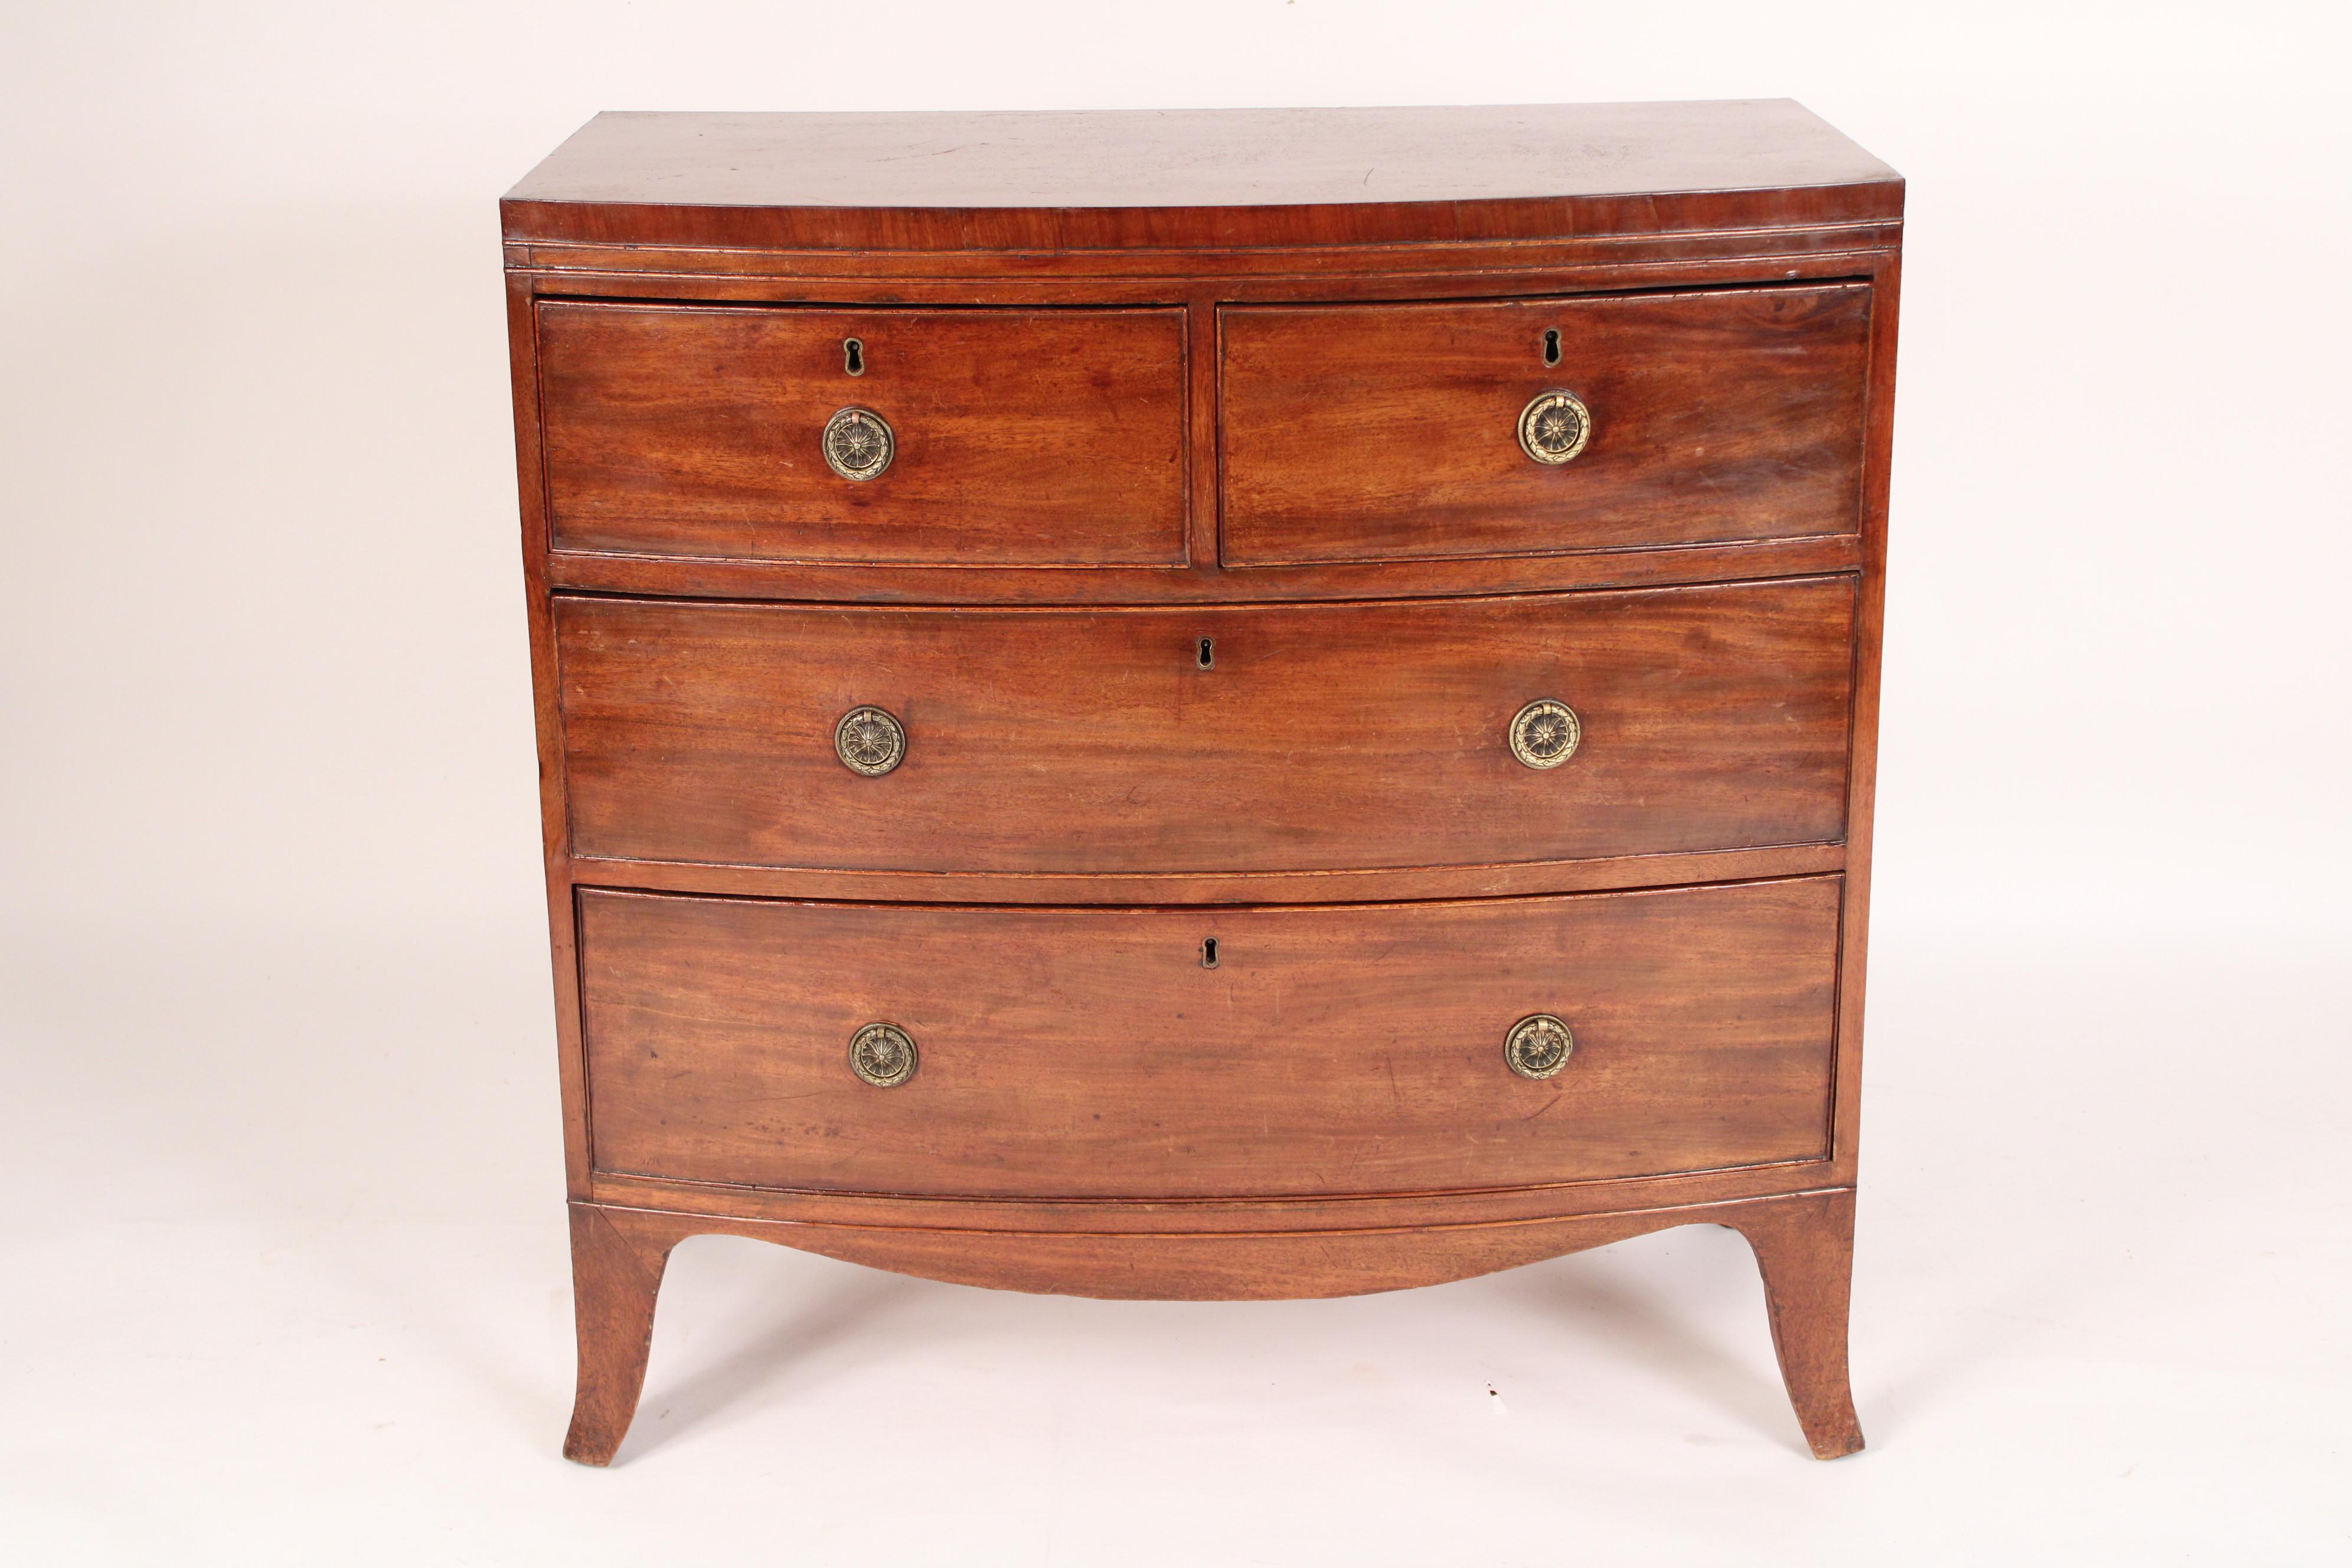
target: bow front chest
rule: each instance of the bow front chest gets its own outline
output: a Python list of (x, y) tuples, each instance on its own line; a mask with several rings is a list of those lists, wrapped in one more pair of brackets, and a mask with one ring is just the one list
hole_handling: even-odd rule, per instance
[(1790, 1399), (1817, 1455), (1859, 1447), (1844, 1359), (1902, 182), (1792, 102), (1443, 110), (1096, 114), (598, 116), (505, 199), (503, 228), (581, 1362), (569, 1456), (608, 1462), (636, 1405), (663, 1261), (683, 1237), (725, 1231), (947, 1281), (1110, 1297), (1256, 1298), (1367, 1292), (1468, 1277), (1686, 1223), (1734, 1226), (1753, 1243)]

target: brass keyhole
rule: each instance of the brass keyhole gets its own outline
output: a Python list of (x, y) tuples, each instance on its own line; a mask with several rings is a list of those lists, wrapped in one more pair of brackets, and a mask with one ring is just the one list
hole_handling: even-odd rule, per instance
[(844, 341), (845, 368), (847, 374), (860, 377), (865, 372), (866, 366), (863, 340), (851, 336)]
[(1556, 329), (1549, 329), (1543, 335), (1543, 357), (1546, 366), (1556, 366), (1561, 359), (1560, 332)]
[(1203, 637), (1198, 641), (1197, 663), (1198, 668), (1208, 669), (1214, 667), (1213, 639)]
[(1202, 960), (1202, 966), (1206, 969), (1216, 969), (1219, 965), (1219, 942), (1217, 938), (1210, 937), (1203, 940), (1201, 947)]

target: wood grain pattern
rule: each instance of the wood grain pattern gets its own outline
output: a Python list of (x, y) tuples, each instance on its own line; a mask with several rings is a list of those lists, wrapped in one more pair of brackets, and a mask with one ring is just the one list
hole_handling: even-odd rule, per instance
[[(915, 908), (772, 903), (584, 891), (580, 904), (594, 1163), (598, 1169), (718, 1184), (925, 1194), (1167, 1197), (1411, 1192), (1603, 1179), (1822, 1158), (1828, 1147), (1838, 883), (1815, 879), (1693, 889), (1462, 903), (1179, 911)], [(1508, 1071), (1501, 1049), (1511, 1025), (1531, 1013), (1554, 1013), (1576, 1031), (1576, 1052), (1557, 1077), (1532, 1082)], [(850, 1036), (881, 1019), (916, 1037), (922, 1065), (908, 1084), (877, 1090), (848, 1071)]]
[[(1438, 304), (1230, 307), (1221, 312), (1223, 559), (1233, 565), (1522, 553), (1851, 533), (1858, 529), (1869, 288), (1849, 284)], [(1517, 417), (1532, 397), (1552, 387), (1571, 390), (1591, 408), (1593, 432), (1585, 452), (1560, 467), (1531, 462), (1517, 442)], [(1547, 364), (1546, 332), (1558, 332), (1559, 363)]]
[(1408, 1230), (1423, 1227), (1507, 1224), (1625, 1210), (1735, 1201), (1847, 1184), (1852, 1178), (1832, 1161), (1801, 1161), (1654, 1176), (1421, 1194), (1177, 1198), (985, 1198), (867, 1194), (710, 1184), (614, 1173), (593, 1174), (586, 1201), (620, 1207), (680, 1210), (784, 1223), (1083, 1234), (1196, 1234), (1254, 1231)]
[[(823, 300), (883, 297), (897, 281), (956, 282), (972, 300), (1016, 302), (1088, 287), (1105, 290), (1089, 304), (1136, 297), (1156, 304), (1170, 298), (1160, 287), (1137, 295), (1145, 281), (1214, 279), (1220, 299), (1347, 297), (1350, 285), (1377, 284), (1381, 298), (1463, 298), (1474, 278), (1488, 295), (1544, 294), (1583, 286), (1569, 280), (1595, 268), (1653, 273), (1650, 283), (1675, 284), (1865, 275), (1874, 256), (1899, 245), (1902, 219), (1887, 216), (1813, 222), (1800, 226), (1622, 234), (1602, 229), (1529, 239), (1068, 250), (925, 251), (667, 245), (607, 240), (510, 241), (505, 247), (510, 273), (543, 280), (549, 292), (646, 297), (646, 289), (622, 289), (630, 274), (661, 278), (683, 298), (779, 297), (768, 291), (803, 279), (823, 289), (805, 297)], [(1301, 277), (1316, 279), (1318, 287), (1298, 292)]]
[[(970, 310), (775, 309), (550, 301), (538, 307), (538, 339), (550, 507), (558, 548), (696, 557), (980, 565), (1178, 563), (1185, 560), (1185, 314), (1181, 310)], [(819, 438), (829, 417), (848, 405), (879, 412), (897, 435), (897, 458), (880, 477), (862, 483), (835, 475), (823, 460)], [(847, 373), (845, 342), (860, 342), (862, 374)]]
[(1863, 542), (1853, 534), (1805, 539), (1535, 555), (1255, 567), (1220, 567), (1212, 545), (1185, 567), (1107, 567), (1059, 572), (1016, 567), (865, 566), (849, 572), (829, 563), (694, 560), (565, 550), (547, 556), (547, 580), (557, 591), (603, 595), (878, 605), (1104, 605), (1297, 603), (1467, 596), (1708, 584), (1855, 572), (1863, 560)]
[(1901, 177), (1800, 106), (1786, 100), (1642, 104), (1105, 112), (598, 115), (507, 195), (501, 213), (509, 239), (885, 250), (1000, 250), (1382, 243), (1794, 226), (1900, 216)]
[(521, 521), (521, 553), (532, 687), (543, 870), (559, 1052), (558, 1073), (563, 1116), (566, 1191), (571, 1198), (585, 1197), (589, 1177), (584, 1067), (581, 1053), (570, 842), (549, 566), (551, 560), (541, 477), (533, 297), (528, 280), (508, 278), (507, 315)]
[(1029, 905), (1213, 905), (1478, 898), (1643, 889), (1711, 881), (1756, 880), (1838, 872), (1848, 858), (1844, 844), (1830, 842), (1783, 847), (1444, 868), (1344, 868), (1310, 871), (1145, 874), (832, 870), (579, 857), (571, 861), (571, 873), (581, 886), (824, 901), (950, 902)]
[(1790, 1400), (1816, 1458), (1843, 1458), (1865, 1446), (1849, 1386), (1848, 1344), (1854, 1196), (1851, 1188), (1777, 1205), (1759, 1205), (1735, 1223), (1750, 1242), (1762, 1275), (1775, 1350)]
[(1899, 254), (1882, 257), (1874, 287), (1881, 302), (1874, 318), (1872, 390), (1866, 463), (1864, 544), (1865, 556), (1855, 640), (1856, 699), (1851, 748), (1848, 813), (1856, 829), (1842, 942), (1841, 1035), (1836, 1155), (1850, 1170), (1857, 1159), (1862, 1082), (1861, 1042), (1864, 1026), (1884, 637), (1889, 491), (1901, 268)]
[[(1852, 581), (1829, 578), (1643, 593), (1384, 605), (1063, 612), (877, 610), (561, 599), (556, 608), (574, 851), (583, 856), (816, 868), (1091, 873), (1223, 871), (1503, 863), (1824, 841), (1841, 837), (1850, 676)], [(1538, 773), (1513, 759), (1506, 733), (1519, 708), (1543, 696), (1569, 702), (1583, 719), (1583, 743), (1566, 766)], [(852, 774), (834, 755), (837, 718), (860, 703), (884, 707), (907, 727), (906, 761), (879, 779)]]
[[(1903, 182), (1793, 104), (1768, 103), (1096, 116), (623, 116), (600, 118), (506, 202), (509, 333), (582, 1358), (570, 1455), (608, 1462), (635, 1404), (663, 1262), (679, 1237), (720, 1231), (966, 1284), (1118, 1297), (1278, 1298), (1431, 1284), (1702, 1219), (1749, 1236), (1791, 1401), (1817, 1455), (1861, 1446), (1845, 1374)], [(1589, 981), (1603, 1014), (1560, 1079), (1528, 1084), (1504, 1072), (1487, 990)], [(845, 510), (817, 476), (814, 429), (845, 402), (885, 408), (902, 437), (900, 466)], [(1601, 443), (1564, 471), (1490, 459), (1528, 394), (1557, 384), (1593, 402)], [(855, 1085), (843, 1059), (853, 1009), (890, 990), (916, 999), (927, 1065), (901, 1089)], [(1541, 693), (1585, 712), (1588, 751), (1557, 775), (1528, 773), (1500, 751), (1500, 721)], [(830, 757), (839, 708), (870, 700), (904, 710), (916, 745), (898, 773), (858, 781)], [(1052, 437), (1108, 431), (1117, 455), (1089, 467)], [(848, 335), (879, 347), (861, 379), (837, 359)], [(1537, 357), (1545, 325), (1563, 331), (1561, 365)], [(772, 462), (800, 421), (809, 449)], [(1073, 1003), (1114, 1026), (1078, 1034)]]
[(1546, 298), (1574, 294), (1752, 287), (1805, 281), (1848, 282), (1869, 278), (1899, 239), (1899, 223), (1673, 237), (1590, 235), (1486, 246), (1431, 243), (1389, 247), (1307, 247), (1139, 251), (933, 253), (676, 249), (616, 244), (573, 247), (514, 246), (511, 276), (532, 280), (541, 298), (847, 307), (1172, 308), (1203, 296), (1213, 317), (1222, 305)]
[[(1863, 1442), (1844, 1379), (1845, 1305), (1841, 1279), (1850, 1257), (1852, 1190), (1837, 1188), (1737, 1202), (1645, 1208), (1511, 1223), (1394, 1229), (1249, 1231), (1187, 1235), (1051, 1233), (913, 1226), (785, 1223), (713, 1215), (584, 1205), (606, 1227), (590, 1233), (592, 1279), (602, 1296), (622, 1295), (649, 1321), (663, 1264), (678, 1241), (702, 1233), (744, 1236), (859, 1264), (956, 1283), (1028, 1291), (1129, 1300), (1250, 1300), (1344, 1296), (1442, 1283), (1515, 1268), (1685, 1225), (1715, 1223), (1741, 1230), (1751, 1241), (1767, 1281), (1768, 1310), (1793, 1406), (1814, 1455), (1826, 1458), (1855, 1451)], [(609, 1464), (626, 1430), (630, 1409), (614, 1409), (609, 1392), (625, 1385), (632, 1398), (644, 1375), (644, 1346), (633, 1336), (598, 1336), (614, 1359), (591, 1373), (583, 1360), (582, 1405), (593, 1417), (575, 1421), (566, 1454), (589, 1464)]]
[(657, 1296), (670, 1244), (646, 1247), (641, 1227), (614, 1223), (610, 1211), (576, 1201), (570, 1208), (578, 1369), (574, 1409), (562, 1449), (565, 1458), (593, 1466), (609, 1465), (632, 1420), (646, 1373)]

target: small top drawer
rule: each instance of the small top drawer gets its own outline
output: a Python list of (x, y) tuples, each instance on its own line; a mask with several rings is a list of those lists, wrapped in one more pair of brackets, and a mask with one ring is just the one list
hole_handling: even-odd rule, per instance
[(832, 309), (549, 301), (536, 310), (547, 500), (554, 547), (654, 555), (849, 563), (1084, 566), (1181, 563), (1185, 556), (1185, 331), (1181, 310)]
[[(1223, 559), (1242, 565), (1507, 555), (1852, 533), (1858, 529), (1871, 291), (1866, 284), (1844, 283), (1503, 301), (1225, 308), (1221, 316)], [(1549, 427), (1523, 445), (1520, 425), (1549, 417)], [(1575, 404), (1538, 403), (1563, 391)]]

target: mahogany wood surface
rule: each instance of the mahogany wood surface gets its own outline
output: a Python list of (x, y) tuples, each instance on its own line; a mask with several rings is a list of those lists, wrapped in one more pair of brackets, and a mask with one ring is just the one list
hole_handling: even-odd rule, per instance
[(1881, 257), (1874, 286), (1879, 303), (1873, 319), (1870, 438), (1865, 463), (1864, 555), (1854, 654), (1856, 693), (1848, 785), (1850, 838), (1845, 913), (1841, 945), (1841, 1031), (1836, 1156), (1850, 1168), (1855, 1160), (1860, 1121), (1863, 1036), (1884, 638), (1888, 502), (1901, 265), (1899, 253)]
[[(1199, 911), (844, 906), (583, 892), (580, 914), (595, 1168), (714, 1184), (924, 1194), (1173, 1197), (1440, 1191), (1645, 1175), (1823, 1157), (1828, 1150), (1838, 884), (1816, 879), (1524, 900)], [(918, 1041), (921, 1066), (908, 1083), (877, 1089), (849, 1071), (850, 1037), (875, 1020), (897, 1024)], [(1507, 1068), (1502, 1043), (1517, 1020), (1541, 1012), (1567, 1021), (1576, 1047), (1559, 1074), (1530, 1081)]]
[(1500, 897), (1673, 886), (1708, 880), (1753, 880), (1838, 871), (1848, 857), (1841, 841), (1769, 847), (1454, 867), (1349, 868), (1305, 871), (1110, 874), (820, 869), (579, 857), (569, 863), (577, 885), (711, 894), (841, 901), (966, 902), (1060, 905), (1149, 904), (1177, 906)]
[(551, 955), (567, 1196), (585, 1197), (589, 1180), (584, 1069), (579, 1041), (576, 934), (560, 706), (550, 589), (550, 562), (543, 506), (543, 464), (539, 435), (535, 314), (530, 281), (509, 274), (507, 312), (521, 518), (523, 581), (531, 676), (543, 867)]
[(510, 241), (506, 248), (510, 269), (546, 279), (551, 293), (642, 298), (645, 279), (661, 278), (665, 295), (702, 299), (887, 299), (897, 283), (947, 285), (957, 302), (1029, 302), (1085, 294), (1085, 302), (1168, 300), (1186, 282), (1214, 281), (1216, 301), (1311, 299), (1331, 289), (1370, 288), (1389, 298), (1461, 298), (1468, 282), (1503, 283), (1488, 294), (1542, 294), (1583, 287), (1601, 271), (1654, 274), (1658, 281), (1753, 283), (1760, 279), (1865, 277), (1874, 258), (1899, 243), (1901, 219), (1891, 216), (1804, 223), (1792, 226), (1615, 233), (1599, 227), (1574, 234), (1478, 242), (1248, 245), (1120, 249), (892, 250), (677, 245), (612, 240)]
[[(1903, 190), (1901, 178), (1792, 103), (1096, 115), (600, 116), (504, 203), (518, 458), (581, 1356), (571, 1457), (608, 1462), (636, 1402), (663, 1259), (681, 1237), (722, 1231), (964, 1284), (1105, 1296), (1275, 1299), (1432, 1284), (1703, 1219), (1748, 1235), (1792, 1403), (1816, 1455), (1860, 1447), (1845, 1372)], [(1517, 407), (1557, 384), (1593, 407), (1594, 444), (1566, 468), (1537, 469), (1510, 439)], [(845, 404), (881, 410), (901, 439), (891, 473), (860, 487), (823, 468), (815, 432)], [(1549, 774), (1511, 760), (1502, 725), (1533, 696), (1571, 702), (1587, 724), (1580, 755)], [(833, 759), (832, 723), (860, 701), (898, 713), (911, 746), (896, 773), (861, 780)], [(850, 1076), (846, 1035), (869, 1015), (908, 1026), (926, 1053), (909, 1083), (879, 1090)], [(1570, 1018), (1579, 1048), (1559, 1078), (1531, 1083), (1502, 1066), (1501, 1029), (1535, 1009)]]
[(952, 114), (600, 114), (509, 193), (501, 210), (508, 238), (775, 247), (801, 246), (929, 250), (1353, 244), (1754, 227), (1900, 216), (1903, 183), (1894, 172), (1797, 104), (1784, 100), (1594, 105)]
[[(1831, 285), (1505, 301), (1229, 308), (1221, 314), (1223, 557), (1231, 564), (1265, 564), (1520, 553), (1849, 533), (1858, 530), (1869, 291), (1866, 284)], [(1517, 418), (1531, 398), (1553, 387), (1573, 392), (1591, 408), (1592, 434), (1583, 453), (1559, 467), (1532, 462), (1517, 443)]]
[(1809, 1195), (1801, 1202), (1757, 1205), (1737, 1223), (1756, 1255), (1765, 1287), (1768, 1316), (1784, 1383), (1815, 1458), (1839, 1458), (1865, 1446), (1850, 1390), (1848, 1343), (1854, 1195), (1850, 1188)]
[[(595, 857), (807, 868), (1111, 874), (1496, 864), (1821, 842), (1842, 836), (1851, 672), (1851, 580), (1835, 577), (1703, 588), (1384, 605), (1061, 612), (746, 606), (565, 598), (556, 607), (574, 852)], [(1546, 697), (1568, 703), (1583, 723), (1579, 750), (1560, 767), (1532, 770), (1513, 757), (1507, 736), (1519, 709)], [(906, 759), (881, 778), (855, 774), (835, 754), (835, 722), (860, 704), (882, 707), (906, 728)]]
[[(1498, 1224), (1427, 1226), (1409, 1230), (1254, 1231), (1210, 1235), (1098, 1234), (790, 1223), (707, 1214), (575, 1204), (572, 1212), (602, 1221), (575, 1249), (575, 1294), (582, 1302), (583, 1371), (565, 1455), (586, 1464), (609, 1465), (623, 1441), (645, 1376), (654, 1298), (668, 1255), (682, 1239), (705, 1233), (746, 1236), (857, 1263), (960, 1284), (1118, 1300), (1223, 1300), (1345, 1296), (1441, 1283), (1518, 1267), (1687, 1224), (1720, 1224), (1749, 1238), (1766, 1281), (1768, 1313), (1791, 1403), (1812, 1453), (1826, 1459), (1857, 1450), (1864, 1442), (1844, 1383), (1845, 1279), (1850, 1269), (1853, 1189), (1838, 1187), (1738, 1202), (1654, 1207)], [(592, 1370), (586, 1358), (592, 1331), (601, 1355)]]
[[(1185, 560), (1185, 325), (1182, 311), (847, 310), (557, 301), (541, 304), (538, 328), (550, 510), (557, 548), (699, 557), (980, 565), (1175, 563)], [(873, 409), (895, 432), (896, 458), (877, 479), (854, 481), (826, 466), (819, 440), (828, 420), (845, 405)], [(846, 369), (855, 339), (859, 371)]]
[(570, 1208), (578, 1367), (574, 1411), (562, 1447), (565, 1458), (593, 1465), (608, 1465), (632, 1419), (642, 1391), (659, 1286), (670, 1246), (646, 1247), (638, 1226), (614, 1224), (608, 1210), (575, 1202)]
[(1217, 565), (1213, 541), (1188, 567), (1109, 567), (1053, 571), (1016, 567), (863, 566), (849, 572), (834, 563), (658, 557), (572, 550), (551, 552), (543, 564), (548, 582), (559, 590), (604, 595), (883, 605), (1104, 605), (1288, 603), (1448, 597), (1761, 580), (1858, 570), (1864, 549), (1855, 535), (1835, 535), (1726, 544), (1582, 551), (1531, 555), (1252, 567)]
[(721, 1185), (613, 1173), (593, 1173), (584, 1200), (618, 1206), (681, 1210), (789, 1223), (1087, 1234), (1216, 1235), (1272, 1230), (1310, 1233), (1505, 1224), (1622, 1210), (1741, 1200), (1851, 1183), (1852, 1168), (1833, 1158), (1633, 1178), (1612, 1178), (1436, 1193), (1234, 1197), (1070, 1198), (938, 1196)]

